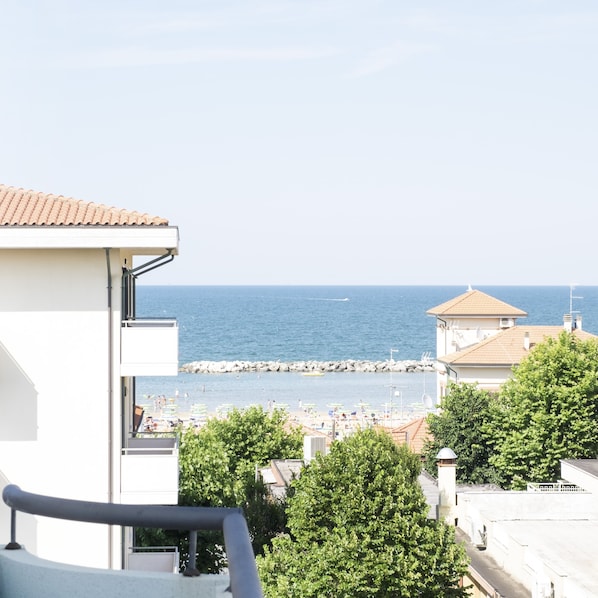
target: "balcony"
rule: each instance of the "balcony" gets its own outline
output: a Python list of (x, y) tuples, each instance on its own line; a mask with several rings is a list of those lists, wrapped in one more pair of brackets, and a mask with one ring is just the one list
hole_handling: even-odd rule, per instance
[(144, 437), (139, 436), (128, 439), (126, 447), (122, 449), (121, 460), (121, 504), (148, 504), (175, 505), (178, 501), (178, 484), (179, 480), (178, 471), (178, 446), (176, 437)]
[[(67, 595), (73, 598), (102, 598), (106, 596), (120, 596), (141, 595), (147, 598), (215, 598), (231, 594), (233, 598), (264, 598), (261, 587), (246, 521), (240, 509), (233, 508), (126, 505), (64, 499), (28, 493), (13, 485), (4, 487), (2, 498), (11, 509), (10, 541), (0, 553), (0, 598), (36, 598), (40, 596), (55, 598)], [(152, 571), (106, 570), (67, 565), (41, 559), (27, 552), (17, 541), (16, 516), (18, 511), (40, 516), (84, 522), (111, 525), (189, 530), (188, 564), (183, 574), (161, 573)], [(219, 530), (223, 532), (224, 545), (228, 560), (228, 573), (224, 575), (199, 575), (196, 563), (198, 530)]]
[(176, 376), (178, 372), (178, 325), (176, 320), (166, 319), (138, 319), (136, 320), (123, 320), (121, 324), (121, 376)]

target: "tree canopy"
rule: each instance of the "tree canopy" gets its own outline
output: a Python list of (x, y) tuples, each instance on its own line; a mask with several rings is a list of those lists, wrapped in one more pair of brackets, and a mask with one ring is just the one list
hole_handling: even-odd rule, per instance
[(480, 389), (474, 384), (450, 384), (447, 395), (442, 400), (440, 412), (428, 414), (427, 423), (433, 438), (424, 447), (425, 468), (433, 475), (437, 475), (437, 463), (436, 456), (441, 448), (449, 447), (457, 454), (457, 481), (461, 483), (470, 483), (477, 484), (497, 482), (497, 473), (489, 463), (491, 448), (492, 417), (491, 404), (496, 397), (486, 390)]
[(241, 506), (246, 500), (246, 489), (255, 479), (255, 468), (267, 465), (273, 459), (298, 458), (302, 456), (303, 435), (299, 429), (287, 427), (288, 413), (280, 408), (267, 413), (261, 406), (253, 406), (245, 409), (233, 409), (225, 419), (210, 418), (204, 426), (197, 430), (189, 428), (182, 434), (179, 452), (180, 472), (179, 503), (198, 506)]
[[(255, 553), (260, 554), (272, 538), (286, 530), (285, 502), (273, 498), (265, 485), (256, 474), (256, 468), (265, 466), (273, 459), (300, 458), (302, 454), (303, 438), (301, 430), (287, 426), (288, 414), (279, 408), (269, 413), (257, 405), (244, 409), (233, 409), (226, 419), (210, 418), (202, 428), (188, 428), (180, 432), (179, 458), (179, 505), (243, 507)], [(199, 532), (198, 537), (197, 567), (201, 572), (214, 573), (221, 571), (226, 565), (222, 535), (218, 532)], [(188, 537), (184, 532), (141, 529), (136, 531), (139, 545), (178, 545), (183, 567), (187, 559)]]
[(550, 338), (535, 346), (515, 370), (513, 378), (504, 384), (497, 400), (493, 405), (492, 423), (488, 430), (495, 448), (489, 459), (500, 475), (504, 484), (516, 489), (523, 489), (527, 482), (551, 482), (560, 478), (560, 459), (595, 458), (598, 453), (598, 343), (595, 339), (581, 340), (574, 335), (564, 331), (555, 339)]
[(463, 547), (455, 542), (454, 529), (426, 517), (429, 509), (417, 480), (420, 469), (419, 459), (405, 447), (396, 447), (387, 434), (366, 430), (333, 444), (327, 456), (318, 455), (294, 482), (287, 509), (289, 534), (275, 539), (257, 561), (266, 596), (299, 598), (318, 597), (350, 598), (466, 596), (465, 591), (458, 587), (458, 580), (466, 569), (466, 558)]

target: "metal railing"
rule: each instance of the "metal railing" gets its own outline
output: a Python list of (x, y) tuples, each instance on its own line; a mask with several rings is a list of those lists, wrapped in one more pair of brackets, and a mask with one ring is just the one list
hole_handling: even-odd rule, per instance
[(573, 483), (565, 482), (543, 483), (535, 483), (529, 482), (527, 485), (527, 492), (555, 492), (578, 493), (583, 493), (585, 490)]
[(128, 505), (63, 499), (25, 492), (15, 485), (8, 485), (3, 489), (2, 498), (11, 509), (11, 539), (5, 548), (14, 550), (22, 548), (16, 540), (16, 512), (74, 521), (112, 525), (166, 529), (189, 530), (190, 544), (189, 548), (190, 560), (189, 565), (183, 574), (187, 576), (197, 576), (196, 561), (197, 530), (223, 531), (227, 559), (231, 592), (234, 598), (264, 598), (258, 575), (246, 521), (240, 508), (142, 505)]

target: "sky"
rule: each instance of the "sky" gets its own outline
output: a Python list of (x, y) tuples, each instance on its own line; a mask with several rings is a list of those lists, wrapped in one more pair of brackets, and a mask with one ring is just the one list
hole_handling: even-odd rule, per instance
[(180, 254), (173, 262), (144, 276), (145, 284), (242, 285), (598, 285), (598, 202), (598, 3), (594, 0), (197, 0), (84, 1), (0, 0), (0, 183), (162, 216), (180, 229)]

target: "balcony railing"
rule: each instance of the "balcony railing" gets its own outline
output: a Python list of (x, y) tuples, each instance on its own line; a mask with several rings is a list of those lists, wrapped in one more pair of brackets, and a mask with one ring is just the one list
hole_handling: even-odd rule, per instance
[(121, 460), (121, 503), (126, 504), (152, 504), (173, 505), (178, 503), (179, 466), (178, 461), (178, 443), (176, 437), (138, 437), (127, 439), (127, 446), (122, 449)]
[(22, 546), (17, 542), (16, 531), (16, 515), (18, 511), (35, 515), (74, 521), (112, 525), (183, 530), (189, 530), (190, 545), (189, 549), (190, 561), (183, 575), (189, 577), (199, 576), (196, 565), (197, 530), (219, 530), (223, 532), (225, 549), (227, 557), (231, 591), (233, 598), (264, 598), (260, 583), (247, 525), (240, 509), (219, 507), (202, 507), (127, 505), (63, 499), (24, 492), (16, 485), (9, 485), (4, 488), (2, 495), (4, 501), (11, 509), (11, 534), (10, 543), (5, 546), (6, 550), (19, 550)]
[(123, 320), (121, 324), (121, 376), (176, 376), (178, 372), (178, 325), (176, 320), (168, 319), (137, 319), (135, 320)]

